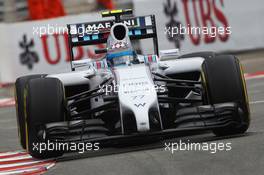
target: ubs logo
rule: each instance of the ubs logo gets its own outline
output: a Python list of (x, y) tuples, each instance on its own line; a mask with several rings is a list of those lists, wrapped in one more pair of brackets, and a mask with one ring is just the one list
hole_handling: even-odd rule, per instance
[(20, 55), (20, 61), (22, 65), (26, 65), (30, 70), (34, 68), (33, 67), (34, 64), (39, 62), (39, 58), (37, 53), (36, 52), (31, 50), (34, 46), (34, 42), (32, 38), (29, 42), (27, 39), (27, 36), (25, 35), (23, 35), (23, 40), (19, 42), (19, 46), (23, 49), (23, 51)]
[[(169, 17), (170, 21), (167, 23), (166, 24), (166, 29), (171, 29), (171, 27), (176, 27), (179, 31), (181, 24), (182, 23), (174, 18), (177, 17), (179, 12), (178, 9), (178, 7), (176, 1), (171, 2), (171, 0), (167, 0), (167, 1), (164, 5), (164, 12), (167, 17)], [(181, 40), (183, 40), (185, 39), (184, 35), (179, 32), (175, 35), (171, 36), (170, 33), (167, 33), (167, 37), (170, 42), (174, 42), (176, 48), (180, 48), (181, 46)]]

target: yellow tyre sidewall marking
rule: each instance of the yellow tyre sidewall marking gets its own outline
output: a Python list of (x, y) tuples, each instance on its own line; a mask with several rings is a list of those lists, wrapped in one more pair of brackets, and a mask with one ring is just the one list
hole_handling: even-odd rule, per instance
[(17, 95), (16, 86), (14, 89), (15, 102), (16, 110), (17, 122), (18, 136), (20, 140), (20, 143), (22, 143), (22, 140), (20, 130), (19, 117), (20, 117), (22, 116), (19, 116), (18, 109), (18, 102)]
[(247, 90), (246, 83), (245, 81), (243, 68), (240, 62), (239, 61), (240, 72), (243, 86), (244, 96), (245, 99), (248, 112), (248, 113), (249, 123), (251, 118), (250, 111), (249, 102)]
[(23, 104), (24, 102), (24, 108), (25, 122), (25, 130), (26, 144), (26, 150), (29, 151), (29, 141), (28, 130), (27, 119), (28, 121), (27, 110), (27, 99), (28, 91), (26, 87), (24, 90), (24, 99)]
[(201, 70), (201, 79), (203, 84), (204, 84), (206, 96), (207, 96), (208, 103), (210, 103), (209, 95), (208, 92), (207, 83), (204, 72), (205, 71)]

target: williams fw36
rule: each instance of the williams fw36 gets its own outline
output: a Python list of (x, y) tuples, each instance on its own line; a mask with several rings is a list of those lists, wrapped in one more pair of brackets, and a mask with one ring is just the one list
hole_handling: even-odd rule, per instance
[[(134, 142), (138, 139), (161, 139), (175, 137), (180, 133), (205, 130), (209, 130), (218, 136), (244, 133), (248, 129), (250, 121), (250, 113), (246, 87), (241, 66), (238, 59), (231, 55), (223, 55), (210, 52), (193, 53), (186, 55), (179, 55), (178, 49), (166, 50), (159, 50), (155, 19), (154, 15), (131, 17), (132, 10), (115, 10), (102, 13), (102, 17), (111, 18), (104, 21), (74, 24), (68, 25), (69, 35), (69, 46), (71, 53), (71, 72), (67, 73), (48, 75), (33, 75), (17, 78), (16, 86), (17, 115), (20, 141), (23, 148), (28, 150), (31, 155), (38, 158), (60, 157), (64, 152), (60, 150), (47, 150), (40, 153), (32, 147), (38, 143), (56, 142), (67, 143), (73, 142), (100, 143), (100, 145), (123, 144)], [(73, 48), (78, 46), (102, 44), (106, 44), (106, 48), (94, 51), (98, 54), (105, 54), (104, 58), (97, 60), (89, 59), (74, 61)], [(131, 40), (153, 39), (153, 54), (147, 55), (137, 54)]]

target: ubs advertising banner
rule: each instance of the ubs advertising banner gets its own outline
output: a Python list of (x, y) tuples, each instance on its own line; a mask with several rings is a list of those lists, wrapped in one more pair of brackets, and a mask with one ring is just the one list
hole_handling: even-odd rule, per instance
[[(86, 14), (53, 19), (51, 20), (43, 20), (31, 22), (27, 22), (7, 24), (0, 24), (0, 35), (1, 39), (0, 46), (0, 82), (14, 82), (17, 77), (32, 74), (49, 74), (67, 72), (71, 71), (70, 66), (70, 54), (68, 46), (67, 24), (84, 22), (102, 20), (101, 16), (98, 12), (93, 14)], [(98, 45), (93, 47), (78, 47), (74, 48), (74, 59), (76, 60), (88, 58), (99, 58), (103, 55), (94, 55), (94, 48), (103, 48), (103, 45)]]
[[(157, 23), (157, 30), (160, 49), (180, 48), (182, 53), (202, 51), (215, 51), (219, 52), (226, 51), (235, 51), (260, 48), (264, 47), (264, 34), (263, 30), (264, 22), (263, 18), (264, 14), (264, 1), (260, 0), (249, 1), (247, 0), (134, 0), (134, 14), (138, 16), (144, 15), (155, 14)], [(48, 20), (7, 24), (0, 24), (0, 36), (1, 40), (0, 45), (0, 82), (4, 83), (9, 82), (14, 82), (16, 78), (24, 75), (35, 74), (50, 74), (70, 71), (68, 42), (66, 29), (66, 24), (97, 21), (102, 20), (100, 13), (90, 13), (88, 14), (70, 16)], [(103, 48), (103, 45), (98, 45), (92, 48), (90, 47), (79, 47), (74, 49), (75, 59), (94, 58), (102, 57), (102, 55), (94, 55), (94, 48)], [(153, 53), (153, 49), (152, 40), (145, 40), (139, 44), (144, 53)]]
[[(219, 52), (224, 51), (236, 51), (260, 48), (263, 48), (264, 44), (264, 31), (263, 33), (264, 21), (262, 18), (264, 15), (264, 1), (260, 0), (249, 1), (247, 0), (134, 0), (135, 15), (156, 14), (157, 29), (160, 49), (180, 48), (182, 53), (187, 53), (201, 51), (215, 51)], [(145, 40), (140, 46), (149, 52), (152, 48), (151, 42)]]

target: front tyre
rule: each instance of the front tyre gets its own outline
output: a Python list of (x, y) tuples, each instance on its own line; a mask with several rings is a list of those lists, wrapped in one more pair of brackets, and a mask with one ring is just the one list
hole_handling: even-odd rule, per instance
[(245, 132), (248, 128), (250, 124), (250, 112), (247, 92), (246, 85), (242, 68), (238, 59), (231, 55), (218, 55), (213, 58), (209, 59), (205, 59), (205, 60), (202, 66), (202, 79), (205, 89), (204, 87), (206, 93), (205, 98), (208, 104), (212, 104), (233, 102), (237, 103), (239, 108), (243, 110), (234, 117), (241, 119), (240, 120), (239, 124), (235, 126), (218, 129), (214, 129), (213, 133), (218, 136), (223, 136), (227, 135), (240, 134)]
[(64, 152), (57, 150), (45, 150), (41, 152), (33, 146), (43, 144), (41, 140), (38, 136), (38, 132), (41, 126), (47, 123), (54, 122), (60, 122), (64, 120), (64, 88), (60, 80), (53, 78), (39, 78), (37, 79), (30, 80), (26, 89), (25, 99), (26, 121), (26, 146), (28, 151), (33, 157), (38, 158), (49, 158), (61, 156)]
[(33, 75), (25, 76), (18, 78), (15, 83), (15, 91), (16, 107), (16, 111), (18, 130), (18, 134), (20, 141), (20, 143), (23, 149), (26, 149), (26, 145), (25, 130), (25, 123), (24, 104), (24, 94), (25, 88), (29, 80), (39, 78), (44, 77), (47, 75), (38, 74), (37, 75)]

